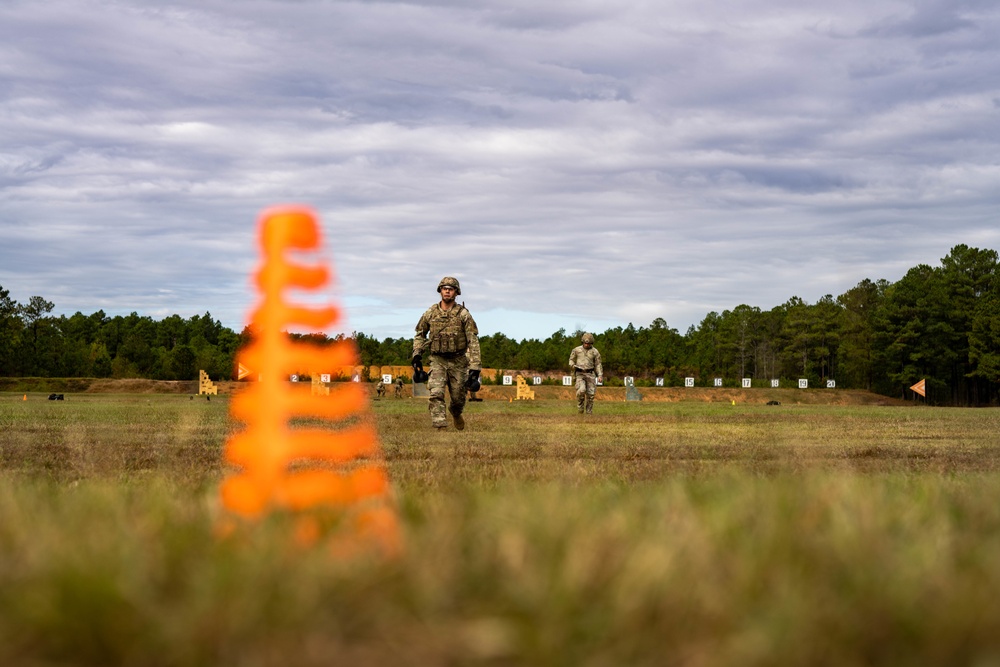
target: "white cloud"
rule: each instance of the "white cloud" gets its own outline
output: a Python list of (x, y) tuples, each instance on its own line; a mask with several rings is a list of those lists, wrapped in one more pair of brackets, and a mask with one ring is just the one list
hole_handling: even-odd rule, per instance
[(56, 303), (57, 310), (197, 314), (207, 311), (237, 329), (253, 300), (248, 273), (256, 264), (254, 223), (261, 209), (278, 203), (305, 202), (320, 212), (351, 327), (378, 335), (408, 336), (442, 275), (459, 275), (468, 304), (486, 333), (495, 328), (515, 337), (546, 337), (555, 330), (648, 324), (658, 316), (682, 331), (708, 313), (745, 303), (769, 309), (795, 295), (810, 301), (846, 290), (864, 278), (897, 280), (911, 265), (936, 262), (958, 243), (996, 248), (1000, 8), (990, 1), (849, 0), (833, 9), (793, 2), (650, 3), (404, 2), (55, 0), (5, 3), (0, 11), (0, 284), (21, 301), (37, 293)]

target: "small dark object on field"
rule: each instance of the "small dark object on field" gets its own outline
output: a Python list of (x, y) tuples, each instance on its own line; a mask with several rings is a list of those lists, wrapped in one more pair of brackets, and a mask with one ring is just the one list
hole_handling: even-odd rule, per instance
[(52, 393), (48, 396), (48, 400), (64, 400), (64, 395), (62, 394), (58, 394)]
[(767, 405), (780, 405), (780, 402), (776, 400), (772, 400), (767, 402)]
[(206, 400), (209, 401), (211, 400), (210, 395), (206, 394)]

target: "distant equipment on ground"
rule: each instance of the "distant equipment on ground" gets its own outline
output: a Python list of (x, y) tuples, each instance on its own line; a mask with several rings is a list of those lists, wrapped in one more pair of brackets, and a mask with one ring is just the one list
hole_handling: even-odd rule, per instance
[(528, 385), (524, 377), (519, 374), (516, 379), (517, 387), (516, 400), (535, 400), (535, 392)]
[(218, 395), (218, 388), (210, 379), (208, 374), (203, 370), (199, 370), (199, 395)]
[(316, 371), (311, 374), (311, 391), (312, 395), (317, 396), (321, 395), (326, 396), (330, 395), (330, 389), (324, 381), (322, 375)]

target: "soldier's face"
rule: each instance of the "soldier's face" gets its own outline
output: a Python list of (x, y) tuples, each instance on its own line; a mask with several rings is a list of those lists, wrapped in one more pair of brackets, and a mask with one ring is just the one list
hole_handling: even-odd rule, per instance
[(454, 301), (455, 297), (455, 288), (448, 286), (443, 286), (440, 293), (443, 301), (448, 302)]
[(584, 342), (582, 344), (585, 349), (589, 349), (592, 347), (592, 343), (588, 341)]

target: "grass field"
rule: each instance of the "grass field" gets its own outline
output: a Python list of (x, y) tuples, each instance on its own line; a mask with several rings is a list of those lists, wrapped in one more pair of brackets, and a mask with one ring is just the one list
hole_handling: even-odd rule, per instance
[(599, 402), (594, 417), (579, 417), (569, 401), (489, 401), (470, 405), (465, 433), (432, 431), (423, 401), (386, 399), (372, 404), (405, 529), (406, 551), (398, 560), (343, 561), (320, 549), (297, 549), (288, 538), (288, 522), (279, 517), (235, 541), (216, 538), (222, 445), (231, 429), (224, 396), (208, 401), (181, 395), (73, 394), (63, 402), (0, 393), (0, 664), (7, 665), (825, 665), (1000, 665), (1000, 411), (878, 406)]

